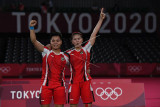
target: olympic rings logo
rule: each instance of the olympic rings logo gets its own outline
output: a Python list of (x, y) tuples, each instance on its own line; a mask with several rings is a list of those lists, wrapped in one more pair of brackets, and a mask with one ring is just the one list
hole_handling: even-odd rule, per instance
[(0, 70), (1, 71), (4, 73), (8, 73), (9, 72), (11, 68), (9, 66), (7, 67), (1, 67)]
[(142, 70), (142, 66), (128, 66), (128, 70), (133, 73), (138, 72), (140, 72)]
[[(122, 89), (118, 87), (117, 87), (113, 89), (109, 87), (108, 87), (105, 89), (104, 89), (100, 87), (99, 86), (96, 90), (96, 95), (101, 97), (102, 100), (106, 100), (110, 98), (111, 100), (115, 100), (119, 98), (118, 97), (122, 95)], [(105, 98), (102, 96), (106, 95), (108, 97)], [(120, 93), (116, 92), (119, 91), (120, 91)], [(115, 96), (117, 97), (113, 97), (113, 95)], [(100, 93), (98, 93), (99, 90)]]

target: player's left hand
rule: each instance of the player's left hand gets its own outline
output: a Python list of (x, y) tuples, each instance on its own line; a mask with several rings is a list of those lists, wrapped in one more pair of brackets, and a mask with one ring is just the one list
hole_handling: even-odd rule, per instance
[(105, 8), (101, 8), (100, 19), (103, 19), (101, 20), (105, 19), (106, 16), (104, 12), (103, 13), (104, 9)]

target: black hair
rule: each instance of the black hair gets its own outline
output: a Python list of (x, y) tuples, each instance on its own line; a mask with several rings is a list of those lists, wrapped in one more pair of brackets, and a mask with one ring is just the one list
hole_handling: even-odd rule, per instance
[(53, 32), (55, 33), (50, 33), (50, 41), (51, 39), (51, 38), (55, 36), (59, 36), (62, 41), (62, 34), (58, 32)]
[(73, 32), (71, 36), (71, 41), (73, 39), (74, 35), (80, 35), (82, 39), (83, 37), (82, 33), (78, 32)]

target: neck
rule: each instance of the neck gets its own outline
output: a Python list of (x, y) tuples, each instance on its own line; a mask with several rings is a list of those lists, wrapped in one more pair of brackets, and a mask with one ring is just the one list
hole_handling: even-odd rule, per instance
[(59, 49), (52, 49), (52, 52), (53, 50), (56, 54), (60, 54), (61, 50)]
[(80, 47), (76, 47), (74, 48), (78, 51), (83, 47), (81, 46)]

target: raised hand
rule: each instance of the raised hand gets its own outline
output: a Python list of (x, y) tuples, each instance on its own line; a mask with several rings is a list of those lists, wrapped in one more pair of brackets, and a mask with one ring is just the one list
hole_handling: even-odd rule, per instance
[(90, 37), (90, 40), (89, 40), (92, 46), (94, 45), (96, 38), (96, 36), (102, 24), (103, 20), (103, 18), (104, 20), (106, 16), (104, 12), (103, 13), (104, 9), (105, 8), (101, 8), (100, 17), (99, 15), (99, 20), (92, 33)]
[(34, 26), (32, 27), (36, 26), (37, 22), (36, 20), (31, 20), (30, 22), (30, 26)]
[(100, 19), (103, 19), (101, 20), (105, 19), (106, 16), (104, 12), (103, 13), (104, 9), (105, 8), (101, 8)]
[[(43, 46), (38, 40), (37, 42), (35, 31), (31, 29), (30, 30), (30, 37), (31, 41), (35, 47), (39, 52), (43, 52), (44, 48), (44, 44)], [(36, 20), (31, 20), (30, 23), (30, 27), (32, 27), (36, 26), (37, 22)]]

